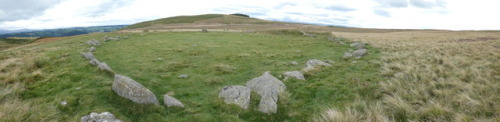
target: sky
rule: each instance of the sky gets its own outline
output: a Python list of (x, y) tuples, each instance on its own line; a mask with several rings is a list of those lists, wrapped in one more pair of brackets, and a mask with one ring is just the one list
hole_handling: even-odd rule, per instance
[(311, 23), (342, 26), (366, 28), (403, 29), (434, 29), (457, 30), (500, 30), (500, 6), (500, 1), (494, 0), (0, 0), (0, 30), (39, 29), (50, 29), (57, 28), (132, 24), (139, 22), (174, 16), (208, 14), (222, 14), (243, 13), (261, 19), (292, 22)]

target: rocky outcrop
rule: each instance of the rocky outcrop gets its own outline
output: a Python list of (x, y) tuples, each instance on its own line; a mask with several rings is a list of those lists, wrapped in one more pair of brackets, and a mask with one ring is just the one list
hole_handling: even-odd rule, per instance
[(293, 78), (301, 80), (305, 80), (303, 73), (299, 71), (288, 71), (290, 72), (285, 72), (283, 75), (285, 76), (284, 80), (288, 80), (289, 78)]
[(127, 76), (123, 76), (118, 74), (115, 74), (114, 83), (113, 81), (112, 87), (113, 91), (114, 91), (120, 96), (128, 99), (131, 100), (136, 103), (143, 104), (154, 104), (159, 105), (159, 103), (155, 96), (151, 91)]
[(251, 92), (250, 88), (248, 88), (244, 86), (225, 86), (219, 93), (219, 98), (223, 98), (225, 103), (230, 104), (235, 104), (241, 107), (242, 108), (247, 109), (249, 105), (250, 101), (250, 96)]
[(115, 116), (109, 112), (103, 112), (99, 114), (99, 113), (92, 112), (91, 114), (81, 117), (81, 122), (123, 122), (120, 120), (115, 118)]
[(174, 106), (183, 108), (184, 107), (183, 103), (176, 99), (172, 97), (167, 94), (163, 95), (164, 97), (164, 103), (167, 107), (171, 107)]
[(310, 59), (312, 60), (308, 60), (306, 63), (306, 67), (302, 70), (307, 71), (308, 71), (313, 69), (318, 66), (331, 66), (331, 65), (320, 60), (314, 59)]

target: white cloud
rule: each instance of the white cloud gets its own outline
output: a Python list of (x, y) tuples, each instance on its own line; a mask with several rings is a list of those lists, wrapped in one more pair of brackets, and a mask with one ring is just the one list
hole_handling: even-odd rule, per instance
[[(500, 2), (488, 0), (477, 0), (473, 1), (467, 0), (275, 0), (271, 1), (265, 0), (245, 0), (241, 1), (227, 0), (184, 0), (173, 2), (161, 0), (64, 0), (52, 5), (38, 10), (35, 15), (29, 14), (24, 14), (29, 16), (19, 16), (19, 18), (0, 20), (0, 29), (39, 29), (84, 26), (128, 24), (149, 20), (180, 15), (190, 15), (214, 13), (228, 14), (233, 13), (245, 13), (258, 18), (274, 20), (329, 24), (358, 27), (375, 28), (420, 29), (444, 29), (459, 30), (500, 29), (500, 19), (494, 13), (500, 11), (500, 7), (496, 7)], [(13, 15), (16, 11), (0, 10), (0, 16), (8, 16)]]

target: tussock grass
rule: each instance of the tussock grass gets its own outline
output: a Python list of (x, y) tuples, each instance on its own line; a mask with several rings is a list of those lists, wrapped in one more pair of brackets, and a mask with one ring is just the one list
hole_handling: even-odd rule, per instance
[[(337, 109), (331, 108), (321, 115), (318, 120), (328, 120), (332, 121), (344, 119), (352, 119), (356, 121), (378, 121), (381, 119), (372, 119), (371, 115), (377, 115), (389, 121), (500, 121), (500, 96), (498, 95), (500, 86), (500, 50), (494, 46), (500, 45), (499, 34), (496, 32), (456, 32), (434, 31), (412, 31), (408, 32), (376, 33), (345, 33), (335, 32), (334, 35), (348, 38), (352, 40), (366, 42), (383, 49), (382, 58), (382, 65), (381, 72), (388, 80), (380, 83), (380, 92), (383, 96), (378, 100), (364, 104), (361, 110), (354, 107), (349, 107), (345, 109)], [(496, 38), (488, 40), (460, 42), (448, 40), (472, 40), (485, 37)], [(358, 100), (362, 102), (365, 100)]]

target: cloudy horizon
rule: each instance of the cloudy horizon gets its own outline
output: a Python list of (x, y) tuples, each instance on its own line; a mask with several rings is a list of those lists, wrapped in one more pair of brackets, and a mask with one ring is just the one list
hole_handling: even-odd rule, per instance
[(41, 29), (93, 26), (133, 24), (139, 22), (174, 16), (208, 14), (223, 14), (242, 13), (257, 18), (269, 20), (342, 26), (366, 28), (401, 29), (434, 29), (457, 30), (500, 30), (500, 17), (496, 17), (493, 13), (500, 11), (500, 7), (496, 7), (499, 2), (483, 0), (472, 1), (468, 0), (275, 0), (271, 1), (253, 0), (238, 1), (226, 0), (199, 1), (193, 0), (185, 0), (173, 2), (153, 0), (38, 0), (0, 0), (0, 30)]

